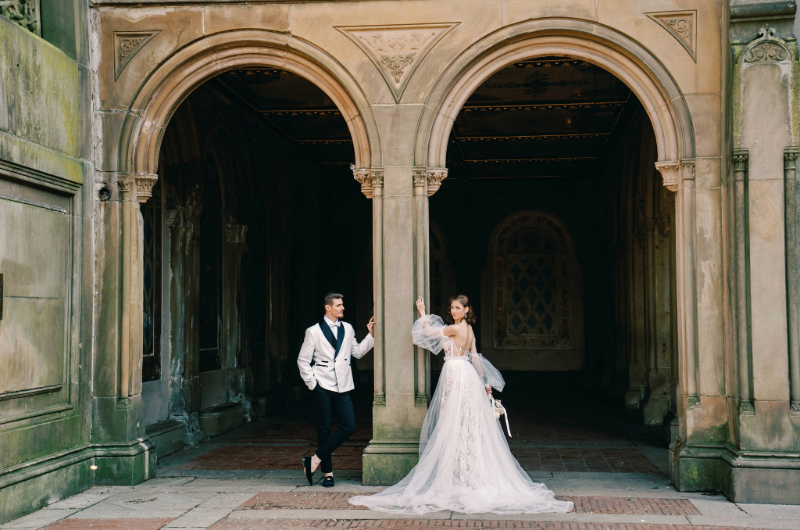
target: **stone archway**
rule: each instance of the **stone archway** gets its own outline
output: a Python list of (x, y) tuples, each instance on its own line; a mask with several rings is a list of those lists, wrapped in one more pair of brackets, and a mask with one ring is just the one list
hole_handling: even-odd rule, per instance
[(687, 104), (676, 82), (659, 60), (637, 42), (609, 27), (583, 20), (550, 18), (522, 22), (490, 34), (468, 48), (442, 73), (427, 100), (418, 126), (415, 147), (415, 165), (426, 167), (429, 175), (436, 173), (446, 175), (446, 157), (449, 137), (456, 117), (471, 94), (494, 74), (515, 62), (546, 56), (556, 56), (580, 59), (603, 68), (624, 82), (640, 101), (652, 125), (656, 143), (656, 167), (662, 176), (665, 187), (675, 193), (677, 305), (678, 350), (680, 371), (680, 395), (679, 404), (682, 438), (686, 435), (686, 411), (699, 406), (699, 355), (697, 343), (697, 297), (695, 251), (695, 143), (693, 123)]
[(362, 112), (369, 104), (355, 81), (339, 63), (324, 51), (298, 38), (275, 32), (259, 30), (242, 30), (215, 34), (192, 43), (166, 59), (144, 82), (130, 106), (119, 139), (119, 154), (116, 160), (109, 160), (117, 169), (116, 177), (120, 193), (120, 292), (121, 296), (119, 325), (120, 349), (120, 374), (119, 395), (126, 397), (139, 394), (141, 389), (142, 267), (139, 245), (139, 204), (147, 201), (157, 180), (159, 153), (168, 123), (180, 105), (194, 89), (213, 77), (229, 70), (250, 67), (266, 67), (286, 70), (304, 78), (320, 88), (334, 103), (344, 118), (352, 138), (355, 154), (354, 166), (364, 172), (381, 163), (380, 145), (377, 139), (377, 127), (371, 114)]

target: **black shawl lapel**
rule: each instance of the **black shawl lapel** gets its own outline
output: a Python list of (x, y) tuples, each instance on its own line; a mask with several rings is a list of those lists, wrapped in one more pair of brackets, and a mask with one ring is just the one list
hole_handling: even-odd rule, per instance
[[(338, 354), (339, 345), (338, 347), (337, 342), (332, 333), (327, 323), (324, 318), (323, 318), (319, 325), (322, 332), (325, 337), (330, 344), (336, 351)], [(339, 335), (341, 336), (341, 327), (340, 327)]]
[[(335, 360), (342, 346), (344, 339), (345, 332), (343, 324), (340, 320), (340, 324), (338, 327), (337, 339), (337, 343), (335, 347), (335, 353), (334, 358)], [(328, 328), (329, 332), (330, 334), (330, 328)]]

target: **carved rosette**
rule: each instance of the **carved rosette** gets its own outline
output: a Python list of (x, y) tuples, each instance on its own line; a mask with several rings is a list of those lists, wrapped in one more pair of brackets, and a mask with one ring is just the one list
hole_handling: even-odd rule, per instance
[(149, 174), (147, 175), (137, 175), (135, 178), (136, 183), (137, 199), (140, 204), (146, 203), (152, 196), (152, 191), (158, 180), (158, 175)]
[(776, 29), (766, 25), (759, 30), (759, 37), (752, 42), (745, 51), (742, 59), (744, 63), (753, 63), (772, 64), (791, 60), (791, 53), (784, 41), (776, 36)]
[(249, 228), (247, 225), (225, 224), (226, 237), (226, 241), (230, 243), (237, 244), (246, 244), (246, 234)]
[(448, 172), (448, 168), (437, 168), (433, 169), (429, 169), (427, 173), (428, 197), (432, 196), (440, 187), (444, 179), (447, 178)]
[(678, 184), (680, 169), (680, 165), (675, 161), (667, 161), (665, 162), (656, 162), (655, 165), (662, 177), (664, 187), (673, 192), (678, 192)]

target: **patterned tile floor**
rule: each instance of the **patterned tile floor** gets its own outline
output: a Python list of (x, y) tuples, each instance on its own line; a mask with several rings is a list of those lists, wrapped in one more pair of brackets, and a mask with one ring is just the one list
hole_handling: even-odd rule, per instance
[[(508, 439), (512, 452), (525, 470), (533, 472), (659, 473), (658, 465), (648, 458), (625, 431), (638, 426), (614, 408), (589, 414), (563, 403), (554, 403), (541, 400), (539, 409), (546, 412), (529, 411), (530, 400), (514, 396), (507, 406), (511, 420), (512, 438)], [(300, 457), (314, 452), (316, 436), (312, 409), (309, 402), (211, 440), (208, 451), (171, 467), (174, 471), (205, 470), (233, 471), (280, 470), (298, 469)], [(371, 420), (371, 408), (360, 399), (357, 408), (357, 430), (347, 443), (334, 453), (334, 468), (340, 470), (361, 471), (361, 453), (372, 437)]]

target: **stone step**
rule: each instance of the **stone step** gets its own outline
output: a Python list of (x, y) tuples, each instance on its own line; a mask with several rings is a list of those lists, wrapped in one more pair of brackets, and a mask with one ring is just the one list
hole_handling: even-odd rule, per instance
[(155, 444), (156, 450), (157, 458), (162, 458), (183, 448), (184, 444), (184, 424), (176, 420), (168, 420), (152, 424), (146, 427), (147, 438)]
[(241, 403), (226, 402), (200, 410), (198, 416), (200, 427), (204, 431), (211, 437), (217, 436), (243, 425), (243, 407)]

